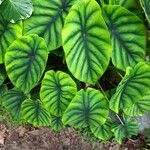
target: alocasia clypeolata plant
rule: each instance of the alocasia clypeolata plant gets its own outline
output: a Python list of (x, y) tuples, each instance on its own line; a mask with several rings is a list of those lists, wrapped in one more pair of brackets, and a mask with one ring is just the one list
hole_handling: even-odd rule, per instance
[[(80, 129), (89, 128), (93, 135), (102, 140), (108, 140), (113, 137), (121, 144), (124, 138), (130, 138), (134, 135), (138, 135), (138, 123), (134, 121), (133, 116), (141, 116), (150, 111), (150, 64), (146, 60), (148, 48), (148, 25), (150, 21), (150, 4), (148, 0), (140, 0), (140, 4), (133, 0), (64, 0), (31, 0), (25, 0), (21, 2), (17, 0), (12, 1), (8, 0), (1, 1), (0, 4), (0, 107), (6, 109), (10, 114), (15, 122), (20, 123), (28, 123), (37, 126), (49, 126), (52, 130), (61, 131), (68, 125)], [(139, 14), (143, 9), (145, 16)], [(110, 74), (111, 78), (107, 78), (107, 74)], [(114, 81), (114, 73), (116, 77)]]

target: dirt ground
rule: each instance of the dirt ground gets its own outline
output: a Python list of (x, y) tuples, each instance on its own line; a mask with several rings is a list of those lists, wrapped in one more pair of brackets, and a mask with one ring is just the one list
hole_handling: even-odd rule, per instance
[(99, 142), (90, 142), (86, 140), (84, 140), (78, 132), (71, 128), (69, 128), (62, 132), (58, 133), (51, 131), (47, 128), (41, 127), (43, 128), (34, 128), (31, 126), (21, 126), (19, 127), (10, 125), (1, 121), (0, 124), (0, 150), (142, 150), (143, 144), (142, 138), (139, 139), (134, 141), (128, 141), (122, 146), (119, 145), (114, 142), (108, 142), (104, 144), (105, 143)]

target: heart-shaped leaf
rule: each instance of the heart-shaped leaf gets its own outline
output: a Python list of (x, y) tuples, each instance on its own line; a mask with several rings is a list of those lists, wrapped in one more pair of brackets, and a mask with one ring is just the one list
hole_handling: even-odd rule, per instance
[(147, 19), (150, 24), (150, 1), (148, 0), (140, 0), (141, 5), (145, 13)]
[(67, 124), (72, 126), (76, 128), (83, 128), (89, 126), (97, 126), (100, 124), (104, 124), (107, 118), (109, 113), (108, 104), (106, 99), (103, 94), (102, 94), (97, 90), (90, 88), (89, 87), (86, 91), (84, 90), (80, 90), (73, 99), (69, 105), (63, 116), (62, 120), (64, 124)]
[(14, 120), (19, 120), (21, 115), (20, 110), (21, 112), (21, 106), (23, 102), (26, 98), (26, 96), (21, 92), (15, 89), (12, 89), (6, 92), (2, 95), (2, 106), (6, 108), (7, 110), (11, 115)]
[(101, 13), (101, 9), (97, 2), (93, 0), (84, 0), (77, 3), (71, 8), (71, 9), (67, 17), (66, 18), (64, 27), (62, 33), (63, 46), (65, 53), (66, 61), (69, 69), (74, 76), (75, 77), (79, 80), (90, 84), (95, 84), (102, 75), (106, 69), (108, 65), (110, 59), (111, 53), (110, 40), (110, 36), (108, 32), (108, 30), (104, 21)]
[(64, 20), (70, 8), (77, 0), (43, 0), (45, 1), (37, 0), (33, 0), (34, 11), (32, 17), (27, 20), (24, 23), (24, 33), (27, 34), (32, 34), (34, 33), (39, 35), (39, 36), (44, 38), (48, 47), (49, 50), (53, 50), (61, 46), (62, 45), (61, 38), (61, 34), (62, 28), (64, 24)]
[(63, 123), (62, 122), (62, 117), (52, 116), (52, 122), (50, 126), (54, 131), (60, 131), (64, 129), (65, 127)]
[(141, 20), (135, 15), (126, 9), (120, 6), (114, 5), (105, 5), (103, 8), (103, 14), (106, 22), (108, 26), (109, 30), (111, 34), (111, 39), (113, 48), (112, 61), (115, 66), (120, 69), (125, 70), (129, 66), (133, 66), (139, 62), (142, 61), (144, 61), (145, 57), (146, 49), (146, 31), (144, 26)]
[(144, 62), (140, 62), (142, 63), (138, 63), (134, 68), (128, 68), (125, 76), (119, 84), (116, 90), (116, 92), (112, 97), (110, 101), (110, 108), (117, 113), (118, 113), (120, 108), (128, 115), (133, 116), (144, 115), (142, 114), (149, 111), (150, 102), (148, 102), (150, 94), (147, 95), (148, 91), (149, 93), (150, 85), (150, 65)]
[(7, 20), (10, 21), (14, 22), (21, 19), (25, 19), (30, 17), (32, 13), (33, 8), (32, 5), (32, 1), (30, 0), (4, 0), (4, 1), (0, 7), (0, 9), (2, 12), (3, 17)]
[(11, 23), (7, 21), (0, 15), (0, 63), (1, 65), (4, 61), (4, 57), (6, 50), (14, 40), (21, 36), (22, 36), (22, 22), (20, 21), (14, 24)]
[(44, 107), (43, 107), (41, 102), (39, 101), (41, 100), (36, 100), (36, 101), (29, 99), (27, 99), (23, 102), (22, 107), (22, 116), (23, 118), (26, 122), (31, 124), (35, 126), (49, 126), (51, 123), (51, 117)]
[(15, 41), (11, 45), (7, 50), (5, 57), (5, 61), (6, 69), (8, 75), (11, 81), (17, 88), (21, 90), (25, 93), (29, 93), (29, 92), (36, 84), (40, 79), (43, 72), (45, 68), (48, 56), (48, 52), (46, 44), (44, 40), (36, 35), (30, 35), (28, 36), (24, 36), (20, 38)]
[(110, 139), (112, 137), (112, 133), (111, 128), (112, 130), (112, 124), (113, 124), (110, 118), (106, 121), (106, 123), (105, 124), (97, 126), (90, 127), (90, 128), (92, 132), (95, 136), (96, 137), (102, 140), (106, 140), (105, 141)]
[(59, 71), (55, 72), (53, 70), (46, 72), (46, 73), (42, 82), (41, 90), (40, 92), (40, 96), (42, 101), (45, 106), (46, 109), (52, 114), (56, 116), (62, 116), (63, 113), (66, 109), (68, 105), (72, 99), (75, 95), (77, 91), (77, 88), (75, 83), (69, 75), (63, 72)]

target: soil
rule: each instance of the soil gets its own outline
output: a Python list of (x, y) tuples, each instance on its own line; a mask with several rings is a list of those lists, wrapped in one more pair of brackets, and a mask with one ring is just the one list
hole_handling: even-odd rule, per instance
[(38, 128), (37, 128), (30, 126), (17, 126), (11, 125), (1, 120), (0, 125), (0, 150), (142, 150), (143, 144), (144, 142), (142, 137), (139, 138), (135, 140), (130, 140), (126, 141), (124, 145), (122, 146), (119, 145), (114, 142), (109, 142), (105, 143), (96, 141), (90, 142), (86, 140), (84, 140), (78, 132), (71, 128), (68, 128), (62, 132), (56, 132), (50, 131), (50, 129), (44, 127)]

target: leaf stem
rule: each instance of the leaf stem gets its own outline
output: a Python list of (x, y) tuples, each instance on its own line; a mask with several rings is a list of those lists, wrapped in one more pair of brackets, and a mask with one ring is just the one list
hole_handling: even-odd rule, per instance
[[(97, 84), (99, 88), (109, 103), (109, 100), (105, 92), (99, 83), (99, 81)], [(123, 126), (125, 125), (121, 119), (119, 115), (114, 112), (116, 116), (120, 122)]]

